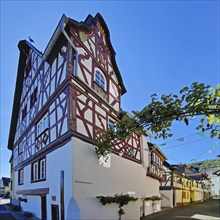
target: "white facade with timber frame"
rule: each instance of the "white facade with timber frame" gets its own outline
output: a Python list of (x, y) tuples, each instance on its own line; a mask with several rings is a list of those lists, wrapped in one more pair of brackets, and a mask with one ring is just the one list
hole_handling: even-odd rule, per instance
[[(148, 175), (152, 165), (149, 155), (149, 147), (146, 141), (147, 133), (134, 133), (125, 141), (115, 141), (112, 145), (112, 152), (107, 162), (98, 161), (94, 148), (97, 142), (97, 138), (113, 123), (121, 119), (121, 97), (126, 91), (115, 60), (115, 53), (110, 41), (110, 34), (105, 22), (99, 13), (94, 18), (90, 15), (82, 22), (78, 22), (63, 15), (44, 53), (40, 53), (35, 47), (25, 40), (20, 41), (18, 45), (20, 52), (13, 110), (8, 144), (8, 148), (12, 151), (13, 199), (19, 200), (23, 210), (31, 211), (38, 217), (42, 219), (118, 219), (118, 209), (116, 205), (110, 205), (102, 206), (96, 196), (112, 196), (118, 193), (134, 192), (139, 201), (129, 203), (125, 208), (126, 213), (122, 218), (129, 219), (137, 219), (146, 214), (146, 209), (143, 198), (159, 194), (159, 184), (160, 178), (155, 178), (152, 172)], [(159, 172), (155, 175), (160, 177)], [(150, 214), (153, 210), (148, 210)]]

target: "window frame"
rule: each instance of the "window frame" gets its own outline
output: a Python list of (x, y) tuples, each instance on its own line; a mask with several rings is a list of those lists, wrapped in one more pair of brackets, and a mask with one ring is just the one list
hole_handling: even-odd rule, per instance
[(24, 183), (24, 169), (23, 168), (19, 170), (18, 171), (18, 185), (23, 185)]
[(152, 152), (152, 161), (155, 162), (156, 162), (156, 156), (155, 152)]
[(38, 179), (38, 162), (34, 162), (36, 163), (33, 163), (32, 169), (33, 173), (33, 181), (37, 181)]
[(36, 101), (37, 99), (37, 95), (38, 87), (36, 86), (33, 92), (30, 97), (30, 108), (32, 108), (32, 107)]
[(97, 70), (96, 69), (95, 74), (94, 80), (97, 85), (102, 89), (105, 91), (106, 91), (106, 80), (103, 73), (101, 71)]
[(46, 158), (44, 157), (45, 158), (40, 158), (40, 159), (31, 164), (31, 181), (32, 183), (36, 182), (45, 181), (46, 179)]
[(18, 145), (18, 155), (21, 155), (23, 151), (22, 144), (22, 142), (19, 142)]
[(45, 158), (41, 158), (43, 159), (39, 160), (39, 166), (40, 164), (39, 169), (39, 179), (42, 180), (46, 178), (46, 159)]
[(27, 113), (27, 104), (25, 104), (24, 108), (22, 110), (22, 120), (26, 117)]

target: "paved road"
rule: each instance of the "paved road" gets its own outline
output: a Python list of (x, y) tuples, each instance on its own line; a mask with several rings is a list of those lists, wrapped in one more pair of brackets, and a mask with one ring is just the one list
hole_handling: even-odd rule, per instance
[(23, 213), (20, 211), (14, 211), (10, 210), (7, 204), (9, 204), (10, 200), (6, 199), (4, 199), (0, 198), (0, 220), (39, 220), (38, 218), (34, 217), (30, 218), (24, 217)]
[[(192, 219), (196, 220), (220, 220), (220, 199), (213, 199), (201, 203), (193, 204), (189, 206), (177, 207), (149, 215), (142, 218), (141, 220), (194, 220)], [(0, 204), (0, 220), (28, 220), (19, 212), (13, 212), (7, 209), (5, 205), (4, 204)], [(35, 220), (32, 217), (31, 219)]]
[(11, 213), (11, 211), (8, 211), (5, 205), (3, 204), (1, 204), (0, 207), (0, 219), (3, 220), (16, 220), (16, 219)]
[(218, 199), (211, 199), (204, 202), (188, 205), (190, 206), (177, 207), (165, 210), (165, 211), (160, 212), (149, 215), (142, 218), (142, 220), (169, 220), (179, 220), (177, 219), (184, 220), (191, 220), (195, 219), (206, 220), (220, 220), (220, 200)]

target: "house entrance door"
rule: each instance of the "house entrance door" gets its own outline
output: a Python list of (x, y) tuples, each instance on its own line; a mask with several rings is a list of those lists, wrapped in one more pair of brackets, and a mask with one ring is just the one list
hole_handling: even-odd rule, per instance
[(46, 199), (46, 195), (42, 195), (41, 198), (41, 218), (42, 220), (46, 220), (47, 218), (47, 206)]
[(173, 207), (177, 206), (176, 205), (176, 191), (177, 190), (173, 189)]
[(59, 206), (57, 205), (53, 205), (52, 203), (51, 208), (51, 210), (52, 220), (59, 220)]

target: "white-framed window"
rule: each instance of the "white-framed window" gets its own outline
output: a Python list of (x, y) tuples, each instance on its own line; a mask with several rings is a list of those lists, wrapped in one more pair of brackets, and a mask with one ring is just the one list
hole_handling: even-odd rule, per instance
[(44, 158), (42, 159), (41, 159), (32, 164), (32, 182), (38, 181), (42, 181), (46, 179), (46, 159)]
[(40, 161), (40, 179), (45, 179), (46, 175), (45, 174), (45, 167), (46, 169), (45, 164), (45, 158), (41, 160)]
[(159, 156), (158, 158), (158, 164), (160, 167), (161, 164), (161, 160)]
[(22, 185), (24, 180), (24, 173), (23, 169), (20, 169), (18, 172), (18, 185)]
[(152, 160), (154, 163), (156, 159), (155, 158), (155, 154), (156, 153), (152, 152)]
[(36, 130), (36, 135), (37, 137), (41, 134), (48, 128), (49, 128), (49, 125), (48, 114), (45, 114), (41, 120), (37, 123)]
[(105, 79), (102, 73), (101, 72), (96, 70), (95, 73), (95, 81), (104, 91), (105, 89)]
[(33, 181), (38, 180), (38, 162), (35, 162), (33, 165), (33, 180), (35, 180)]

